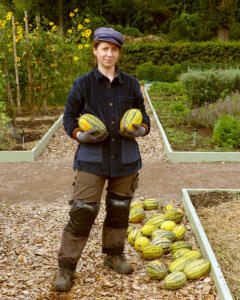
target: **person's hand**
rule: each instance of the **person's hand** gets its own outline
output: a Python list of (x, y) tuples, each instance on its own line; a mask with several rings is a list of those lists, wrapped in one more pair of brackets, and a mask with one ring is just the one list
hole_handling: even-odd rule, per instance
[(143, 136), (146, 134), (146, 130), (145, 127), (141, 126), (142, 125), (133, 124), (131, 125), (135, 128), (134, 129), (133, 131), (128, 129), (125, 126), (124, 128), (119, 130), (120, 135), (124, 136), (122, 137), (131, 138), (135, 138)]
[(106, 139), (108, 135), (108, 133), (109, 132), (105, 131), (102, 133), (97, 133), (97, 131), (96, 129), (92, 129), (85, 132), (78, 132), (77, 134), (77, 138), (80, 143), (97, 143), (102, 141)]

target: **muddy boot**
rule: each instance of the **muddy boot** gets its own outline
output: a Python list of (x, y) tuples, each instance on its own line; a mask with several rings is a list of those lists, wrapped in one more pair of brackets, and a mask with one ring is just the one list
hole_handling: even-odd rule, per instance
[(114, 256), (107, 255), (104, 260), (104, 266), (110, 267), (111, 268), (115, 271), (120, 274), (128, 274), (132, 272), (133, 270), (130, 264), (127, 263), (122, 255), (112, 255)]
[(74, 277), (74, 273), (72, 270), (65, 268), (60, 268), (55, 281), (54, 284), (54, 290), (58, 292), (65, 292), (70, 290), (72, 286), (72, 281)]

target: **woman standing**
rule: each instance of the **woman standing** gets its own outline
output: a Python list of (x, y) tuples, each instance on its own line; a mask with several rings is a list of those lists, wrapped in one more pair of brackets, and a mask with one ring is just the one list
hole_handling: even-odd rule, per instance
[[(127, 274), (132, 272), (132, 268), (125, 260), (123, 256), (124, 244), (128, 223), (130, 203), (138, 183), (138, 171), (142, 166), (138, 145), (135, 139), (144, 136), (150, 132), (150, 120), (145, 110), (144, 101), (137, 79), (117, 69), (116, 65), (124, 39), (123, 35), (111, 28), (100, 27), (95, 31), (93, 52), (97, 60), (97, 66), (90, 72), (76, 79), (69, 93), (63, 117), (64, 127), (67, 134), (79, 142), (74, 161), (74, 167), (76, 175), (72, 200), (70, 202), (71, 208), (69, 214), (70, 218), (63, 231), (60, 249), (58, 255), (59, 271), (53, 287), (58, 291), (67, 291), (71, 289), (75, 269), (88, 238), (92, 226), (99, 210), (101, 197), (106, 180), (107, 182), (106, 209), (106, 217), (104, 221), (102, 235), (102, 252), (106, 254), (103, 264), (121, 274)], [(98, 135), (94, 129), (83, 133), (78, 126), (79, 116), (86, 113), (92, 114), (100, 119), (105, 125), (108, 130)], [(134, 125), (135, 130), (131, 131), (126, 128), (119, 130), (120, 121), (125, 111), (134, 108), (141, 110), (144, 122), (140, 125)]]

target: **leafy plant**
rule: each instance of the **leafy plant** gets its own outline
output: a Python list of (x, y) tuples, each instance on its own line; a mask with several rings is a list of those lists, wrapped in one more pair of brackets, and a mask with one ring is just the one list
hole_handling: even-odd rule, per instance
[(234, 147), (240, 147), (240, 121), (238, 118), (230, 116), (231, 115), (223, 115), (216, 121), (215, 126), (213, 132), (213, 138), (216, 143), (221, 146), (229, 147), (231, 149)]
[(210, 71), (212, 70), (202, 71), (190, 71), (180, 76), (180, 80), (183, 82), (183, 86), (185, 90), (187, 97), (189, 101), (192, 106), (201, 106), (206, 102), (210, 103), (215, 102), (220, 98), (224, 98), (232, 92), (240, 89), (240, 69), (232, 69), (230, 70), (218, 70)]
[(194, 108), (189, 111), (188, 112), (185, 117), (185, 121), (193, 126), (198, 127), (203, 127), (214, 128), (214, 125), (216, 121), (220, 116), (228, 114), (229, 115), (240, 118), (240, 110), (239, 106), (240, 100), (240, 94), (236, 93), (231, 95), (227, 96), (225, 100), (221, 99), (220, 99), (215, 103), (206, 103), (202, 106), (198, 108)]

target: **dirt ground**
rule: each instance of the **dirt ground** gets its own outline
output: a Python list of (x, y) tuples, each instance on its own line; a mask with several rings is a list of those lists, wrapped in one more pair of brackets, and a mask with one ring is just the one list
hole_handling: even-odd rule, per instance
[[(182, 188), (240, 188), (240, 163), (179, 163), (175, 164), (167, 162), (152, 161), (150, 162), (143, 162), (143, 167), (140, 172), (140, 182), (139, 187), (136, 193), (145, 196), (160, 197), (164, 203), (172, 199), (180, 200)], [(0, 199), (7, 203), (36, 202), (57, 202), (64, 194), (66, 198), (70, 199), (72, 190), (72, 184), (74, 177), (74, 172), (72, 168), (72, 159), (60, 161), (43, 161), (12, 163), (0, 163)]]

